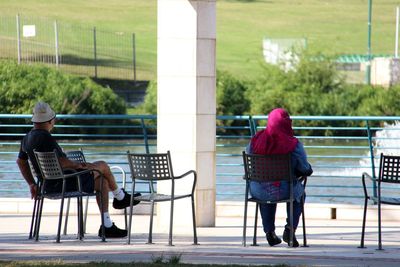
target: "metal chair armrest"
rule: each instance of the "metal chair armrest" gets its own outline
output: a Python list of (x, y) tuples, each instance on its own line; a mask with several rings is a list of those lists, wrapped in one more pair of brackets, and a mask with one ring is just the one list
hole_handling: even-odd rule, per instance
[(66, 174), (65, 173), (63, 179), (64, 181), (70, 178), (76, 177), (77, 179), (78, 192), (82, 192), (81, 185), (81, 175), (95, 171), (97, 170), (86, 169), (88, 170), (77, 171), (74, 169), (63, 169), (63, 171), (69, 171), (72, 173)]
[(119, 170), (122, 174), (122, 186), (125, 190), (126, 184), (126, 173), (124, 169), (121, 167), (116, 165), (114, 166), (110, 166), (111, 171), (112, 170), (115, 169)]
[(365, 197), (369, 199), (368, 191), (366, 185), (365, 179), (366, 177), (370, 179), (372, 182), (376, 182), (378, 180), (374, 178), (367, 173), (365, 172), (363, 172), (362, 177), (362, 181), (364, 193)]
[(181, 175), (173, 177), (175, 178), (173, 179), (180, 179), (191, 174), (193, 174), (193, 180), (192, 191), (191, 189), (192, 193), (191, 193), (193, 196), (195, 188), (197, 181), (197, 173), (193, 170), (189, 170), (191, 171), (188, 171)]
[(81, 171), (77, 171), (74, 169), (63, 169), (63, 171), (69, 171), (73, 172), (69, 174), (65, 174), (64, 177), (64, 178), (68, 178), (77, 176), (87, 173), (95, 171), (96, 171), (98, 170), (90, 169), (85, 170)]
[(375, 178), (374, 178), (367, 173), (365, 172), (363, 172), (362, 177), (364, 180), (366, 176), (367, 178), (371, 179), (370, 180), (375, 182), (376, 181), (378, 180)]
[(191, 171), (188, 171), (183, 174), (178, 176), (174, 176), (174, 179), (180, 179), (192, 173), (195, 175), (195, 171), (193, 170), (189, 170)]

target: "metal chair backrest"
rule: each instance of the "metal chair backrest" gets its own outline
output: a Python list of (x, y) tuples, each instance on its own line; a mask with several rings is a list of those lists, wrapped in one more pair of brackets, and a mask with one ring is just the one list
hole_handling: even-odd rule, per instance
[(42, 152), (34, 151), (35, 157), (41, 172), (42, 178), (45, 179), (60, 179), (64, 177), (64, 174), (59, 162), (57, 155), (55, 151), (51, 152)]
[(75, 151), (70, 151), (66, 152), (66, 154), (67, 158), (73, 161), (75, 161), (81, 163), (85, 163), (86, 161), (85, 157), (82, 151), (81, 150), (77, 150)]
[(132, 178), (137, 179), (150, 181), (165, 180), (173, 179), (172, 165), (171, 163), (170, 152), (168, 151), (167, 153), (147, 154), (142, 154), (128, 153), (127, 155), (131, 170)]
[(28, 164), (29, 166), (33, 177), (39, 178), (35, 169), (31, 160), (29, 158), (28, 160)]
[(379, 182), (392, 183), (400, 183), (400, 156), (388, 156), (381, 154), (380, 167), (379, 178)]
[(293, 174), (291, 168), (291, 154), (272, 155), (268, 155), (248, 154), (243, 151), (243, 159), (245, 170), (245, 180), (252, 180), (262, 182), (289, 181), (293, 180)]

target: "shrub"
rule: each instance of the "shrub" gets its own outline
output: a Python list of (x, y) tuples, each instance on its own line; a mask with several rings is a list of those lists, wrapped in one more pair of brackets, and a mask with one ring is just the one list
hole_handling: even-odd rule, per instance
[(157, 113), (157, 82), (155, 81), (150, 81), (146, 90), (146, 95), (144, 101), (141, 105), (136, 108), (134, 113), (139, 114), (143, 114), (156, 115)]
[(249, 109), (250, 103), (248, 99), (245, 96), (247, 89), (247, 84), (244, 82), (236, 78), (227, 72), (217, 71), (217, 79), (216, 83), (217, 95), (217, 115), (239, 115), (247, 113)]
[(54, 69), (43, 66), (19, 65), (15, 62), (11, 61), (0, 61), (0, 113), (25, 114), (30, 114), (35, 103), (40, 100), (48, 102), (57, 113), (62, 114), (122, 114), (126, 113), (126, 106), (123, 100), (116, 95), (110, 88), (105, 88), (98, 85), (89, 78), (83, 78), (62, 73)]
[(329, 100), (334, 98), (335, 92), (342, 87), (344, 83), (337, 70), (334, 63), (330, 58), (322, 57), (319, 55), (311, 55), (305, 54), (299, 57), (299, 61), (294, 68), (286, 72), (278, 66), (265, 64), (263, 75), (255, 81), (255, 86), (249, 90), (247, 96), (250, 100), (251, 104), (250, 114), (266, 114), (275, 107), (285, 107), (290, 113), (298, 115), (326, 115), (335, 114), (336, 110), (335, 103)]

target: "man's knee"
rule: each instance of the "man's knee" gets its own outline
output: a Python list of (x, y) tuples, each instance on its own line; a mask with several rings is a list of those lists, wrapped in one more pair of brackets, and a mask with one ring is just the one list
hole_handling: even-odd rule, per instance
[(103, 161), (97, 161), (93, 163), (101, 167), (108, 167), (108, 166), (107, 162)]

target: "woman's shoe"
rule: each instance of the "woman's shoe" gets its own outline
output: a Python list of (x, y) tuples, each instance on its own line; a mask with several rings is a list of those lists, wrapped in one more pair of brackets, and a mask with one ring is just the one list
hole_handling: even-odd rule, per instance
[[(285, 228), (285, 229), (283, 233), (283, 241), (289, 244), (290, 238), (290, 229), (286, 227)], [(299, 247), (299, 244), (297, 240), (295, 235), (293, 235), (293, 247)]]
[(266, 235), (267, 240), (269, 245), (272, 246), (274, 246), (281, 243), (282, 241), (275, 233), (273, 230), (272, 232), (268, 232)]

